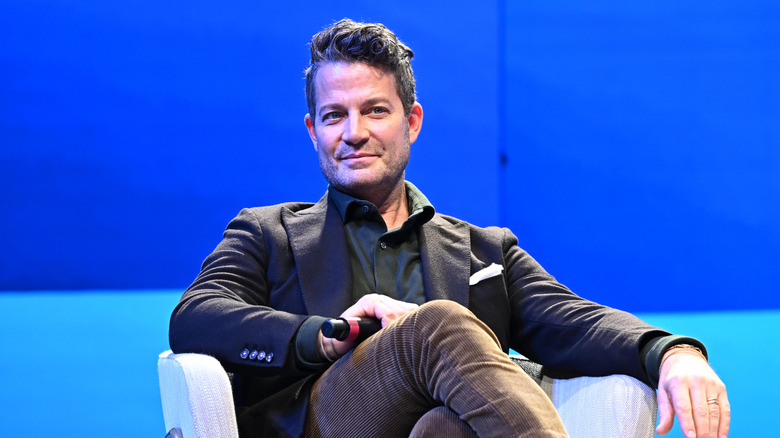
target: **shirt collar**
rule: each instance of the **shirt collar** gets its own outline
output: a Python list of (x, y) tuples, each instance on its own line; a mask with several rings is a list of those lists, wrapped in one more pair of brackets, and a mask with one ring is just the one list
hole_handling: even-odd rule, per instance
[[(435, 215), (435, 209), (422, 192), (418, 189), (410, 181), (405, 181), (408, 208), (410, 217), (402, 224), (402, 229), (416, 228), (430, 220)], [(329, 200), (334, 203), (341, 216), (344, 223), (357, 218), (367, 218), (360, 214), (362, 207), (367, 206), (371, 211), (371, 216), (381, 218), (375, 205), (368, 201), (358, 199), (344, 193), (329, 185), (328, 190)]]

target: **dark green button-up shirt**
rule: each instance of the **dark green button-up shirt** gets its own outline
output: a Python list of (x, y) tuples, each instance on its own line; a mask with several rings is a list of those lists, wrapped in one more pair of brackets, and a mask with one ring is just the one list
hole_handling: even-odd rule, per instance
[(424, 304), (425, 300), (420, 259), (420, 251), (417, 233), (420, 226), (430, 220), (436, 211), (424, 195), (411, 182), (406, 182), (406, 192), (410, 215), (400, 228), (389, 230), (376, 206), (370, 202), (354, 198), (329, 186), (329, 199), (334, 203), (341, 215), (344, 223), (346, 240), (349, 250), (353, 284), (353, 303), (365, 295), (371, 293), (383, 294), (395, 299), (418, 304)]

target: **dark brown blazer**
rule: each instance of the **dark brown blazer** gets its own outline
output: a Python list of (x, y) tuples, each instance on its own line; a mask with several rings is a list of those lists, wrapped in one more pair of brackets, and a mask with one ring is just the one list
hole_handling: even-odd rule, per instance
[[(299, 365), (295, 353), (295, 336), (300, 326), (309, 315), (336, 317), (351, 305), (351, 270), (341, 216), (325, 195), (318, 203), (291, 203), (243, 210), (229, 225), (220, 244), (205, 260), (200, 274), (184, 294), (170, 321), (170, 345), (174, 352), (194, 352), (212, 355), (241, 380), (245, 406), (260, 403), (241, 417), (243, 424), (252, 424), (269, 434), (297, 436), (302, 429), (309, 385), (317, 372)], [(447, 299), (463, 304), (490, 327), (497, 336), (504, 350), (511, 348), (544, 365), (589, 375), (627, 374), (647, 382), (647, 377), (639, 358), (639, 347), (650, 337), (668, 334), (637, 319), (633, 316), (580, 298), (558, 282), (517, 245), (517, 239), (509, 230), (495, 227), (481, 228), (438, 213), (419, 230), (423, 280), (428, 300)], [(503, 274), (469, 286), (469, 276), (493, 263), (503, 266)], [(246, 353), (257, 352), (254, 359)]]

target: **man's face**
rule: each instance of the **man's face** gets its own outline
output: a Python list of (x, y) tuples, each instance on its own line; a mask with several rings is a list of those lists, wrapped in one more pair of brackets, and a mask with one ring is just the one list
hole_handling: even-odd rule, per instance
[(395, 79), (392, 74), (362, 63), (349, 63), (333, 62), (322, 65), (317, 72), (314, 85), (316, 92), (316, 116), (307, 115), (305, 121), (319, 159), (320, 168), (328, 182), (341, 191), (365, 199), (385, 195), (403, 184), (405, 168), (410, 157), (410, 146), (416, 139), (422, 123), (422, 107), (416, 102), (409, 116), (405, 116), (400, 98), (396, 90)]

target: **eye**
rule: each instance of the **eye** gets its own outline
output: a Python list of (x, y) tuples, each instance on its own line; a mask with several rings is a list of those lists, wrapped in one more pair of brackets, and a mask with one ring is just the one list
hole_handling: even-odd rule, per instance
[(337, 120), (343, 117), (343, 114), (339, 112), (334, 111), (326, 113), (322, 117), (322, 121), (325, 121), (324, 122)]
[(370, 114), (375, 115), (381, 115), (385, 114), (389, 112), (386, 108), (382, 107), (372, 107), (370, 110)]

